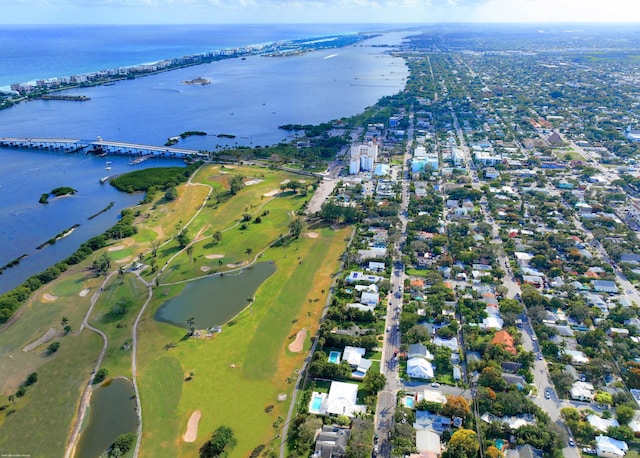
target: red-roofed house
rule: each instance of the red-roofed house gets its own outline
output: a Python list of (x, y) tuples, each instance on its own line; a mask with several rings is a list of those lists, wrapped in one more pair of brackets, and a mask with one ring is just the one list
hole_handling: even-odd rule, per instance
[(505, 330), (501, 330), (496, 333), (491, 341), (491, 344), (498, 345), (502, 346), (505, 350), (514, 355), (516, 355), (517, 351), (514, 345), (514, 340), (512, 336)]

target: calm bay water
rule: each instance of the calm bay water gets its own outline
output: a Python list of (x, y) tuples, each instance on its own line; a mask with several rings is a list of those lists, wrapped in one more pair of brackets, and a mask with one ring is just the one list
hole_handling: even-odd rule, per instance
[[(89, 102), (32, 101), (0, 112), (0, 137), (40, 137), (94, 139), (99, 136), (107, 140), (157, 145), (163, 145), (169, 137), (191, 129), (208, 132), (206, 137), (191, 137), (179, 143), (177, 147), (214, 150), (222, 145), (270, 145), (282, 141), (288, 135), (277, 126), (289, 123), (314, 124), (357, 114), (384, 96), (396, 93), (403, 88), (408, 73), (403, 61), (387, 54), (386, 49), (374, 45), (400, 43), (406, 32), (390, 32), (350, 47), (308, 53), (300, 56), (275, 58), (252, 56), (245, 60), (232, 59), (120, 82), (114, 85), (66, 91), (91, 97)], [(128, 170), (125, 158), (114, 158), (111, 172), (104, 171), (104, 160), (85, 156), (0, 149), (0, 266), (23, 254), (30, 254), (19, 266), (7, 270), (0, 277), (0, 294), (72, 253), (82, 242), (114, 224), (120, 210), (139, 201), (141, 196), (125, 195), (97, 182), (100, 177)], [(47, 61), (47, 68), (38, 68), (38, 54), (31, 59), (40, 73), (30, 78), (64, 75), (155, 60), (230, 46), (335, 33), (340, 30), (309, 29), (303, 35), (300, 27), (269, 29), (250, 27), (244, 35), (235, 28), (232, 36), (199, 38), (202, 29), (182, 30), (173, 46), (168, 39), (129, 41), (118, 37), (135, 51), (127, 55), (126, 63), (106, 52), (102, 66), (96, 67), (96, 62), (68, 63), (54, 52)], [(49, 205), (38, 204), (39, 195), (58, 186), (71, 186), (79, 191), (76, 196), (53, 200)], [(34, 248), (56, 234), (79, 222), (80, 227), (67, 238), (41, 251)], [(210, 79), (212, 84), (204, 86), (186, 85), (182, 82), (200, 76)], [(18, 52), (3, 45), (4, 28), (0, 32), (0, 59)], [(91, 221), (86, 218), (107, 206), (112, 200), (117, 203), (110, 211)], [(142, 166), (177, 165), (166, 161), (148, 161)], [(82, 52), (80, 33), (65, 49), (78, 45)], [(221, 133), (236, 135), (236, 139), (224, 140), (216, 136)], [(30, 79), (9, 73), (11, 82)], [(4, 65), (0, 72), (0, 85), (6, 78)]]

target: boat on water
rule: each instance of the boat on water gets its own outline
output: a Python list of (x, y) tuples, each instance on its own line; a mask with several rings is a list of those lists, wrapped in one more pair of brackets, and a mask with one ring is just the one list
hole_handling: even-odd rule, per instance
[(107, 161), (106, 164), (105, 169), (107, 170), (111, 170), (111, 166), (112, 162), (111, 161)]

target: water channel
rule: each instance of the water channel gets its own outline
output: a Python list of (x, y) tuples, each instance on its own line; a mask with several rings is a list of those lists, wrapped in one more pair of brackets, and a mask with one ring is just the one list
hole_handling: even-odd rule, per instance
[(88, 425), (82, 433), (75, 454), (75, 458), (98, 458), (109, 448), (118, 435), (136, 431), (137, 425), (136, 405), (133, 387), (130, 381), (125, 378), (116, 378), (103, 384), (95, 389), (91, 397)]
[(259, 286), (277, 270), (274, 262), (262, 262), (244, 269), (239, 272), (213, 276), (190, 283), (179, 296), (169, 300), (159, 308), (154, 317), (156, 320), (173, 324), (180, 327), (187, 328), (187, 320), (191, 317), (195, 317), (195, 324), (198, 329), (210, 328), (223, 325), (247, 307), (248, 303), (247, 299), (253, 297)]

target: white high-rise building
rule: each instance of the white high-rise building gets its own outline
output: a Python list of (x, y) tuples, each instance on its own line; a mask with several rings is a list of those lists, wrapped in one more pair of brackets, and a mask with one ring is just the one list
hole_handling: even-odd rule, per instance
[(351, 145), (350, 157), (349, 172), (351, 174), (356, 174), (362, 171), (373, 171), (377, 157), (379, 146), (379, 144), (375, 142), (370, 142), (366, 144)]

